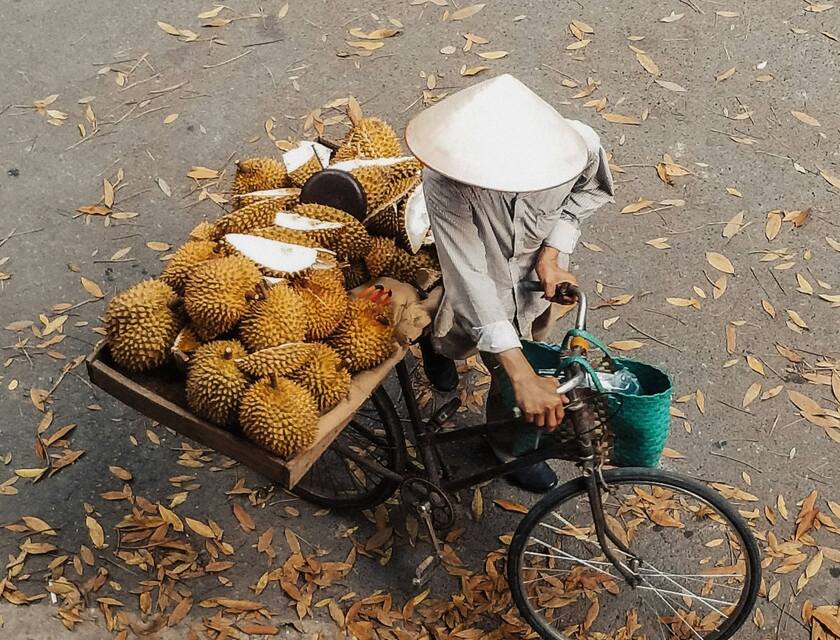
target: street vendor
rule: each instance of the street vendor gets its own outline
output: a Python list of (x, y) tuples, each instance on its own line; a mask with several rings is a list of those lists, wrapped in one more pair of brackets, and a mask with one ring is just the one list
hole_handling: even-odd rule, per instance
[[(594, 130), (580, 122), (563, 118), (554, 108), (513, 76), (504, 74), (455, 93), (413, 118), (406, 129), (406, 141), (413, 154), (424, 164), (423, 184), (432, 230), (440, 261), (445, 291), (430, 334), (421, 341), (425, 369), (431, 383), (440, 390), (453, 390), (459, 383), (454, 361), (478, 350), (492, 377), (487, 403), (487, 422), (512, 417), (501, 398), (500, 371), (506, 372), (524, 419), (552, 431), (563, 418), (565, 398), (557, 394), (557, 379), (538, 375), (523, 354), (520, 339), (546, 340), (559, 316), (561, 307), (548, 301), (559, 283), (577, 281), (570, 271), (570, 257), (580, 236), (579, 223), (613, 198), (613, 184), (606, 155)], [(544, 462), (510, 475), (512, 482), (537, 493), (547, 491), (557, 483), (556, 473)], [(516, 434), (492, 429), (489, 438), (495, 454), (503, 461), (510, 461)], [(536, 279), (542, 284), (543, 294), (528, 290), (523, 283)]]

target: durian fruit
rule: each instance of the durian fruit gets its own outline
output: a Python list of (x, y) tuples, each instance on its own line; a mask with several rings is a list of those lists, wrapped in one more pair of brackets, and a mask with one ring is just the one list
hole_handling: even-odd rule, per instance
[(285, 378), (274, 377), (259, 380), (248, 389), (241, 401), (239, 419), (243, 433), (259, 446), (284, 459), (289, 459), (312, 445), (317, 437), (318, 415), (317, 407), (310, 393), (300, 385)]
[(323, 234), (321, 238), (322, 246), (329, 250), (334, 251), (338, 260), (343, 261), (364, 257), (369, 251), (371, 246), (371, 238), (364, 226), (351, 215), (329, 206), (309, 203), (311, 204), (300, 204), (294, 209), (294, 213), (317, 220), (328, 222), (341, 223), (342, 227), (334, 232)]
[(320, 220), (304, 216), (298, 213), (282, 211), (276, 214), (273, 225), (249, 232), (249, 234), (278, 241), (310, 247), (319, 247), (326, 248), (332, 237), (341, 232), (344, 227), (344, 223), (340, 222)]
[(340, 357), (332, 348), (322, 343), (312, 343), (313, 351), (308, 360), (299, 368), (287, 377), (306, 388), (314, 398), (321, 414), (328, 411), (348, 395), (351, 379), (349, 371), (344, 367)]
[(288, 376), (303, 366), (316, 351), (318, 345), (314, 343), (294, 342), (260, 350), (245, 356), (237, 360), (237, 364), (242, 371), (255, 378), (267, 377), (271, 375)]
[(241, 208), (260, 202), (268, 200), (279, 200), (282, 204), (282, 210), (288, 210), (294, 207), (298, 202), (300, 191), (301, 190), (297, 188), (288, 187), (284, 188), (256, 191), (231, 196), (231, 204), (234, 211)]
[(237, 360), (245, 356), (246, 352), (240, 343), (234, 340), (221, 340), (208, 343), (198, 348), (190, 358), (186, 382), (186, 398), (191, 409), (199, 416), (221, 426), (232, 426), (236, 422), (241, 399), (249, 384), (249, 380), (237, 365)]
[(364, 260), (350, 260), (342, 269), (344, 280), (344, 285), (347, 290), (353, 289), (371, 280), (371, 277)]
[(345, 137), (335, 155), (335, 160), (340, 161), (361, 158), (382, 158), (397, 157), (402, 155), (402, 150), (398, 136), (388, 123), (377, 117), (365, 117), (355, 124)]
[(307, 324), (305, 308), (301, 299), (287, 284), (281, 282), (270, 287), (263, 287), (255, 300), (251, 303), (240, 324), (239, 331), (242, 342), (251, 353), (291, 342), (303, 342), (306, 336)]
[(172, 287), (179, 295), (183, 295), (189, 273), (198, 265), (205, 261), (220, 257), (217, 251), (217, 244), (210, 240), (193, 240), (184, 244), (172, 255), (159, 279)]
[(289, 243), (255, 235), (229, 234), (223, 238), (224, 249), (234, 255), (241, 255), (251, 260), (263, 270), (268, 276), (283, 277), (293, 274), (298, 274), (318, 265), (333, 264), (332, 255), (317, 247), (309, 247), (298, 244)]
[(397, 246), (391, 238), (374, 237), (372, 249), (365, 258), (366, 267), (372, 278), (389, 277), (412, 284), (416, 282), (417, 272), (421, 269), (429, 269), (438, 270), (439, 266), (429, 253), (422, 251), (415, 255), (410, 254)]
[(348, 310), (333, 335), (328, 338), (327, 342), (347, 364), (350, 371), (354, 372), (375, 367), (388, 358), (394, 352), (394, 329), (392, 321), (390, 307), (367, 299), (351, 298), (348, 304)]
[(219, 239), (228, 234), (235, 233), (247, 233), (252, 230), (272, 225), (277, 212), (284, 210), (285, 202), (283, 198), (264, 199), (226, 214), (215, 221), (214, 239)]
[(283, 160), (289, 175), (290, 180), (295, 187), (301, 188), (311, 176), (329, 165), (331, 150), (325, 146), (311, 141), (303, 141), (296, 147), (283, 154)]
[(405, 163), (398, 163), (393, 165), (362, 167), (351, 172), (361, 185), (366, 195), (368, 214), (376, 213), (384, 207), (397, 202), (400, 198), (405, 196), (419, 184), (420, 178), (419, 171), (415, 171), (413, 162), (409, 161)]
[(377, 213), (372, 214), (364, 222), (366, 228), (374, 235), (378, 235), (395, 239), (400, 247), (414, 254), (418, 252), (423, 245), (430, 231), (430, 222), (421, 182), (407, 197), (403, 198), (399, 203), (384, 207)]
[[(268, 226), (250, 231), (248, 235), (284, 243), (298, 245), (311, 248), (318, 248), (320, 245), (311, 235), (300, 231), (277, 226)], [(236, 252), (231, 246), (224, 242), (226, 250)]]
[(204, 221), (194, 227), (190, 232), (188, 237), (188, 241), (199, 240), (213, 240), (214, 238), (215, 225), (212, 222)]
[(283, 162), (277, 159), (268, 157), (256, 157), (238, 161), (236, 173), (231, 191), (233, 195), (238, 195), (256, 191), (276, 189), (290, 186), (286, 168)]
[(257, 286), (262, 280), (262, 273), (250, 259), (240, 256), (227, 256), (198, 264), (190, 273), (187, 279), (184, 296), (184, 306), (192, 321), (196, 334), (203, 340), (209, 340), (233, 329), (248, 307), (248, 297), (253, 294)]
[(343, 278), (339, 269), (335, 267), (331, 269), (312, 269), (304, 276), (296, 279), (292, 286), (302, 301), (307, 319), (306, 340), (319, 340), (327, 337), (335, 330), (347, 310), (348, 297), (343, 285)]
[(181, 370), (185, 372), (191, 356), (203, 343), (199, 340), (194, 331), (188, 324), (181, 329), (175, 339), (170, 351), (175, 363)]
[(176, 337), (183, 324), (182, 314), (174, 308), (178, 301), (177, 295), (170, 286), (159, 280), (145, 280), (116, 295), (108, 304), (104, 318), (110, 352), (117, 365), (129, 371), (141, 372), (156, 368), (166, 361)]

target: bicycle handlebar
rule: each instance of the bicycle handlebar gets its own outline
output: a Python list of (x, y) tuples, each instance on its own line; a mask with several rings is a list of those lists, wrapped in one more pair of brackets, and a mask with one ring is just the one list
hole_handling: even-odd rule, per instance
[[(577, 302), (578, 307), (575, 328), (581, 330), (586, 330), (587, 316), (587, 298), (585, 293), (577, 286), (568, 282), (557, 284), (555, 291), (555, 295), (548, 299), (552, 302), (560, 303), (561, 301), (571, 299)], [(523, 284), (527, 291), (543, 291), (544, 287), (539, 281), (524, 281)]]

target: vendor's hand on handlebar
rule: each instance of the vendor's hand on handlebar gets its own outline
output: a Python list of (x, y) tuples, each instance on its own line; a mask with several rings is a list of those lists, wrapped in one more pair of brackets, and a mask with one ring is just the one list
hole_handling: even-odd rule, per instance
[(557, 263), (558, 250), (545, 246), (541, 251), (535, 266), (535, 272), (543, 288), (544, 298), (560, 304), (571, 304), (575, 302), (575, 298), (563, 284), (577, 285), (577, 280), (574, 275), (560, 268)]
[(527, 421), (534, 423), (537, 427), (545, 428), (550, 432), (555, 430), (562, 421), (564, 416), (564, 403), (568, 402), (566, 396), (557, 394), (557, 380), (552, 377), (544, 377), (534, 374), (533, 378), (513, 385), (518, 407)]

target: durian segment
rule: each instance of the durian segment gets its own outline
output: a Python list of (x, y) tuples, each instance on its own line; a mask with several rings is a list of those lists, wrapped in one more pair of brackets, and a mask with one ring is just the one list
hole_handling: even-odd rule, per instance
[(320, 244), (316, 239), (317, 235), (305, 232), (277, 226), (269, 226), (251, 231), (249, 235), (289, 244), (312, 248), (319, 248)]
[(297, 278), (292, 287), (299, 296), (303, 304), (307, 318), (306, 340), (319, 340), (327, 337), (335, 330), (347, 310), (348, 297), (346, 292), (336, 276), (340, 277), (342, 272), (337, 268), (331, 269), (314, 269), (309, 271), (307, 277)]
[(291, 182), (297, 187), (302, 187), (310, 177), (329, 165), (331, 150), (323, 145), (309, 141), (303, 141), (295, 148), (283, 154), (283, 160), (286, 166)]
[(294, 207), (298, 203), (299, 199), (300, 189), (291, 187), (284, 188), (255, 191), (238, 195), (231, 196), (231, 204), (234, 211), (259, 202), (269, 200), (281, 201), (283, 210), (288, 210)]
[(412, 284), (416, 283), (416, 276), (419, 269), (439, 269), (439, 266), (429, 253), (421, 251), (416, 255), (412, 255), (397, 246), (391, 238), (375, 237), (371, 251), (365, 256), (365, 261), (368, 271), (373, 278), (388, 277)]
[(276, 214), (274, 220), (274, 224), (281, 227), (294, 230), (311, 232), (324, 231), (334, 231), (342, 229), (345, 225), (340, 222), (321, 220), (307, 217), (298, 213), (282, 211)]
[(259, 446), (284, 459), (290, 459), (313, 444), (317, 435), (318, 413), (315, 402), (310, 393), (301, 385), (284, 378), (258, 380), (247, 391), (241, 401), (239, 416), (241, 428), (245, 435)]
[(159, 279), (167, 284), (180, 295), (183, 295), (187, 279), (191, 271), (198, 265), (205, 261), (221, 257), (217, 252), (218, 247), (216, 243), (210, 240), (194, 240), (184, 244), (172, 255)]
[(366, 195), (368, 215), (376, 213), (384, 207), (395, 204), (413, 190), (419, 183), (421, 179), (419, 175), (413, 175), (401, 176), (392, 174), (389, 168), (381, 167), (367, 167), (352, 172), (361, 185)]
[(219, 239), (230, 233), (244, 233), (273, 224), (277, 212), (283, 211), (286, 203), (283, 198), (273, 198), (260, 200), (249, 205), (228, 213), (215, 221), (214, 239)]
[(323, 343), (312, 343), (313, 351), (308, 360), (298, 369), (287, 377), (297, 382), (307, 389), (316, 401), (319, 411), (323, 413), (331, 409), (348, 395), (352, 375), (343, 366), (341, 359), (333, 349)]
[(365, 117), (350, 130), (335, 154), (335, 160), (338, 161), (361, 158), (367, 159), (372, 158), (384, 158), (402, 156), (402, 150), (398, 136), (387, 122), (377, 117)]
[(194, 227), (190, 232), (188, 237), (188, 241), (197, 240), (214, 240), (215, 226), (213, 222), (203, 221)]
[(375, 167), (385, 168), (389, 172), (396, 177), (407, 177), (413, 175), (419, 175), (422, 171), (422, 165), (414, 156), (401, 156), (397, 157), (393, 157), (369, 159), (359, 159), (347, 160), (336, 162), (329, 167), (335, 169), (352, 172), (359, 169)]
[(221, 426), (232, 426), (237, 420), (240, 402), (249, 384), (249, 380), (237, 365), (237, 360), (247, 355), (241, 344), (236, 340), (212, 341), (198, 348), (190, 358), (186, 383), (186, 398), (191, 409), (199, 416)]
[(333, 335), (328, 338), (327, 342), (346, 363), (351, 372), (369, 369), (378, 366), (393, 353), (395, 346), (394, 330), (390, 306), (378, 304), (365, 299), (351, 298), (348, 304), (348, 310)]
[(304, 341), (308, 324), (303, 303), (299, 296), (285, 283), (279, 283), (272, 286), (262, 293), (253, 301), (242, 319), (239, 329), (241, 340), (250, 353), (292, 342), (300, 342)]
[(157, 368), (167, 360), (172, 346), (183, 324), (181, 313), (173, 309), (178, 300), (176, 293), (166, 284), (158, 280), (145, 280), (118, 294), (108, 303), (104, 319), (110, 353), (115, 362), (123, 369), (139, 372)]
[(367, 254), (371, 246), (371, 238), (364, 226), (351, 215), (327, 205), (310, 204), (300, 204), (294, 209), (294, 213), (313, 219), (328, 222), (334, 222), (342, 224), (341, 228), (329, 233), (323, 233), (319, 240), (325, 248), (334, 251), (338, 260), (343, 261), (360, 258)]
[(342, 267), (345, 288), (349, 290), (357, 287), (371, 280), (371, 276), (368, 270), (364, 260), (352, 260)]
[(188, 356), (195, 352), (203, 343), (199, 339), (194, 330), (188, 325), (181, 329), (174, 342), (171, 349), (173, 353), (179, 353)]
[(228, 256), (198, 264), (190, 273), (185, 287), (184, 304), (200, 339), (209, 340), (233, 329), (248, 307), (247, 298), (251, 295), (262, 280), (262, 274), (253, 261), (242, 256)]
[(272, 272), (282, 274), (291, 274), (303, 271), (312, 267), (319, 262), (318, 251), (313, 247), (308, 247), (297, 244), (292, 244), (253, 235), (229, 234), (224, 237), (225, 242), (242, 255), (248, 258), (258, 265)]
[(317, 348), (316, 344), (301, 342), (295, 342), (267, 348), (245, 356), (236, 361), (242, 371), (255, 378), (262, 378), (272, 375), (287, 376), (302, 367), (315, 352)]
[(397, 204), (384, 207), (378, 212), (371, 215), (364, 221), (365, 226), (372, 234), (395, 239), (401, 247), (413, 253), (417, 253), (423, 245), (429, 235), (430, 227), (430, 221), (422, 188), (422, 182)]
[(237, 168), (231, 192), (234, 196), (256, 191), (281, 188), (291, 186), (288, 177), (285, 165), (281, 160), (269, 157), (255, 157), (241, 160), (237, 162)]

